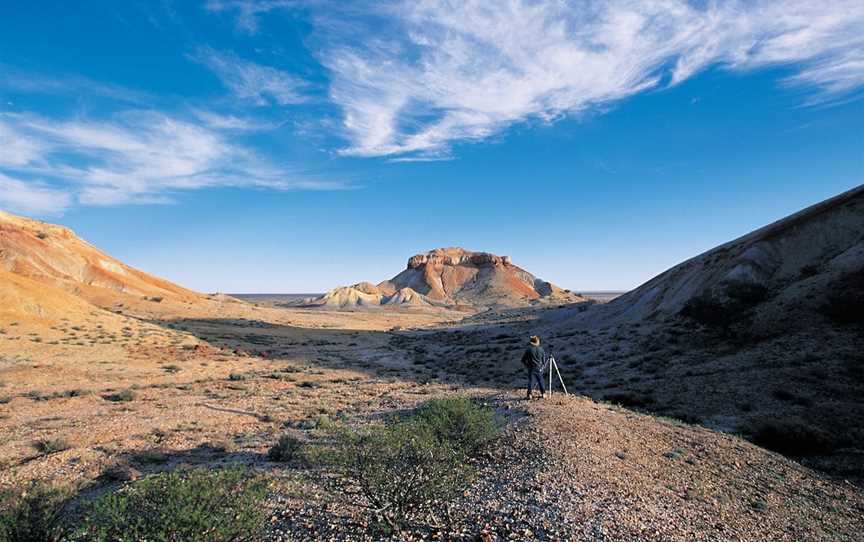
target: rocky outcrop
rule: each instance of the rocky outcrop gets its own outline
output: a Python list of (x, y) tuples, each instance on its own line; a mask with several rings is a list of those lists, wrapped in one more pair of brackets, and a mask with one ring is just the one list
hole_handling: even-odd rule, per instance
[[(68, 228), (22, 217), (0, 211), (0, 321), (39, 321), (41, 325), (51, 320), (85, 318), (91, 313), (96, 314), (107, 325), (115, 312), (153, 318), (178, 308), (191, 309), (206, 306), (217, 306), (225, 304), (216, 297), (208, 297), (133, 268), (110, 256), (78, 237)], [(106, 310), (100, 313), (97, 308)]]
[(409, 258), (407, 268), (412, 269), (427, 265), (438, 266), (455, 266), (459, 265), (490, 266), (501, 265), (499, 266), (513, 265), (510, 256), (498, 256), (490, 253), (480, 252), (471, 252), (461, 248), (455, 247), (449, 248), (441, 248), (433, 250), (423, 254), (415, 255)]
[(328, 292), (323, 296), (312, 301), (308, 304), (333, 308), (366, 307), (379, 306), (385, 298), (381, 294), (375, 286), (369, 283), (361, 283), (350, 286), (336, 288)]
[(588, 315), (613, 323), (691, 315), (701, 319), (721, 319), (724, 315), (740, 324), (745, 315), (753, 332), (767, 334), (788, 328), (791, 321), (803, 327), (823, 320), (826, 305), (837, 295), (857, 295), (846, 286), (859, 278), (864, 284), (864, 184), (713, 249), (678, 265)]
[(437, 249), (410, 257), (405, 270), (390, 280), (384, 281), (375, 286), (365, 283), (335, 289), (310, 303), (329, 307), (374, 306), (449, 306), (466, 305), (478, 307), (512, 307), (540, 303), (574, 303), (586, 300), (537, 277), (513, 264), (509, 256), (501, 256), (485, 252), (475, 252), (456, 247)]
[(130, 267), (79, 238), (70, 229), (22, 217), (0, 211), (0, 269), (59, 287), (77, 294), (92, 302), (107, 292), (143, 297), (170, 297), (191, 301), (202, 299), (202, 295)]
[(383, 304), (391, 306), (430, 306), (434, 304), (431, 301), (423, 295), (416, 292), (410, 288), (401, 289), (393, 295), (386, 299)]

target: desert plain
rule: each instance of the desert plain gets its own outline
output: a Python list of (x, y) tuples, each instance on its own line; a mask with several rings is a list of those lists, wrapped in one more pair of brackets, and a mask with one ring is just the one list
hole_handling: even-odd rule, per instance
[[(861, 540), (864, 524), (861, 379), (864, 347), (861, 324), (842, 302), (824, 309), (830, 291), (860, 297), (864, 187), (859, 188), (688, 261), (634, 291), (603, 304), (536, 279), (502, 258), (452, 248), (412, 257), (404, 274), (378, 285), (359, 283), (306, 301), (244, 300), (221, 294), (199, 294), (128, 268), (61, 228), (7, 214), (0, 216), (0, 279), (0, 487), (13, 490), (35, 480), (74, 488), (84, 500), (156, 473), (195, 465), (211, 468), (240, 463), (268, 478), (266, 540), (377, 540), (367, 508), (356, 496), (334, 490), (331, 474), (304, 460), (273, 462), (267, 452), (283, 434), (314, 444), (331, 421), (360, 426), (442, 397), (467, 397), (494, 410), (502, 435), (472, 460), (476, 474), (460, 493), (412, 530), (392, 535), (396, 539), (481, 540)], [(525, 371), (520, 360), (529, 336), (537, 333), (554, 354), (569, 394), (558, 383), (546, 400), (525, 400)], [(803, 239), (820, 241), (789, 256)]]

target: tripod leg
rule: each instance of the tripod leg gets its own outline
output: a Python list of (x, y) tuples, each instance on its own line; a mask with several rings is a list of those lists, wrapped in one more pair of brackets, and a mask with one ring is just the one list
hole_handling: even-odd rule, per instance
[(569, 395), (569, 393), (568, 393), (559, 369), (558, 370), (557, 362), (553, 365), (555, 366), (555, 370), (557, 374), (565, 394)]
[(552, 364), (554, 364), (554, 358), (550, 358), (549, 371), (549, 381), (548, 392), (551, 397), (553, 391), (552, 388)]

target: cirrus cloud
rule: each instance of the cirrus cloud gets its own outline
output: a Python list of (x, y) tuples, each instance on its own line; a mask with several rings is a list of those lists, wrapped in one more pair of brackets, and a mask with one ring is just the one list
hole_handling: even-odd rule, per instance
[[(0, 203), (23, 210), (59, 211), (74, 203), (89, 205), (110, 205), (132, 203), (166, 203), (177, 192), (219, 186), (256, 187), (277, 190), (324, 190), (346, 188), (343, 184), (290, 171), (260, 156), (252, 150), (233, 141), (220, 131), (161, 113), (149, 111), (124, 112), (108, 120), (61, 120), (26, 114), (0, 114), (0, 174), (4, 174), (2, 187), (6, 195)], [(46, 202), (42, 208), (36, 202), (41, 197)]]
[(313, 17), (322, 42), (317, 54), (331, 74), (330, 98), (343, 110), (343, 126), (349, 145), (341, 151), (347, 155), (447, 157), (454, 142), (485, 139), (516, 123), (534, 119), (548, 121), (609, 105), (640, 92), (679, 83), (714, 65), (737, 71), (779, 66), (790, 70), (782, 84), (811, 87), (809, 103), (832, 101), (859, 91), (864, 83), (864, 3), (851, 0), (828, 0), (818, 3), (802, 0), (779, 2), (768, 0), (698, 2), (682, 0), (531, 0), (481, 1), (407, 0), (339, 8), (341, 4), (329, 3)]
[(274, 104), (282, 105), (297, 104), (307, 101), (301, 91), (307, 86), (303, 80), (276, 68), (262, 65), (243, 59), (231, 52), (219, 52), (210, 48), (201, 48), (193, 58), (211, 69), (236, 98), (262, 106)]

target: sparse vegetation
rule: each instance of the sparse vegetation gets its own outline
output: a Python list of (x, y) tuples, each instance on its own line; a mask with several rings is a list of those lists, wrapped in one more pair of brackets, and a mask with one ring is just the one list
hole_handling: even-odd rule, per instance
[(150, 449), (137, 453), (132, 456), (133, 461), (140, 464), (164, 464), (168, 462), (168, 456), (162, 451), (155, 449)]
[(33, 483), (19, 491), (0, 495), (0, 542), (56, 542), (64, 539), (68, 533), (62, 520), (64, 508), (68, 499), (68, 492), (40, 483)]
[(336, 433), (335, 446), (325, 457), (328, 462), (340, 472), (345, 488), (356, 488), (366, 501), (367, 506), (376, 514), (381, 514), (390, 527), (399, 529), (419, 513), (428, 511), (434, 502), (451, 498), (468, 476), (467, 467), (455, 449), (438, 441), (427, 427), (414, 421), (403, 421), (395, 424), (378, 425), (358, 431), (343, 428)]
[(136, 541), (233, 542), (256, 540), (264, 525), (265, 514), (262, 502), (266, 494), (266, 483), (261, 479), (251, 475), (241, 466), (214, 471), (203, 469), (170, 472), (149, 477), (99, 499), (89, 508), (77, 533), (78, 539), (93, 542)]
[(302, 442), (297, 438), (291, 435), (286, 434), (281, 436), (277, 442), (268, 452), (268, 460), (276, 462), (288, 462), (295, 458), (302, 447)]
[(127, 389), (116, 393), (110, 394), (103, 396), (104, 399), (113, 402), (131, 402), (136, 398), (136, 394), (131, 389)]
[(468, 457), (497, 434), (491, 409), (479, 406), (467, 399), (446, 399), (428, 403), (414, 415), (385, 424), (378, 424), (358, 430), (336, 425), (331, 431), (335, 446), (319, 456), (339, 472), (346, 489), (359, 490), (369, 508), (382, 517), (390, 528), (401, 529), (420, 514), (431, 511), (433, 504), (448, 500), (470, 480), (472, 472)]
[(416, 417), (423, 424), (427, 426), (438, 440), (452, 444), (461, 452), (467, 455), (475, 454), (498, 435), (499, 429), (495, 421), (494, 412), (490, 407), (477, 405), (467, 397), (437, 399), (427, 402), (419, 411)]
[(48, 439), (44, 439), (38, 440), (33, 443), (33, 448), (42, 455), (49, 455), (67, 450), (72, 448), (72, 445), (66, 440), (62, 438), (52, 438)]

